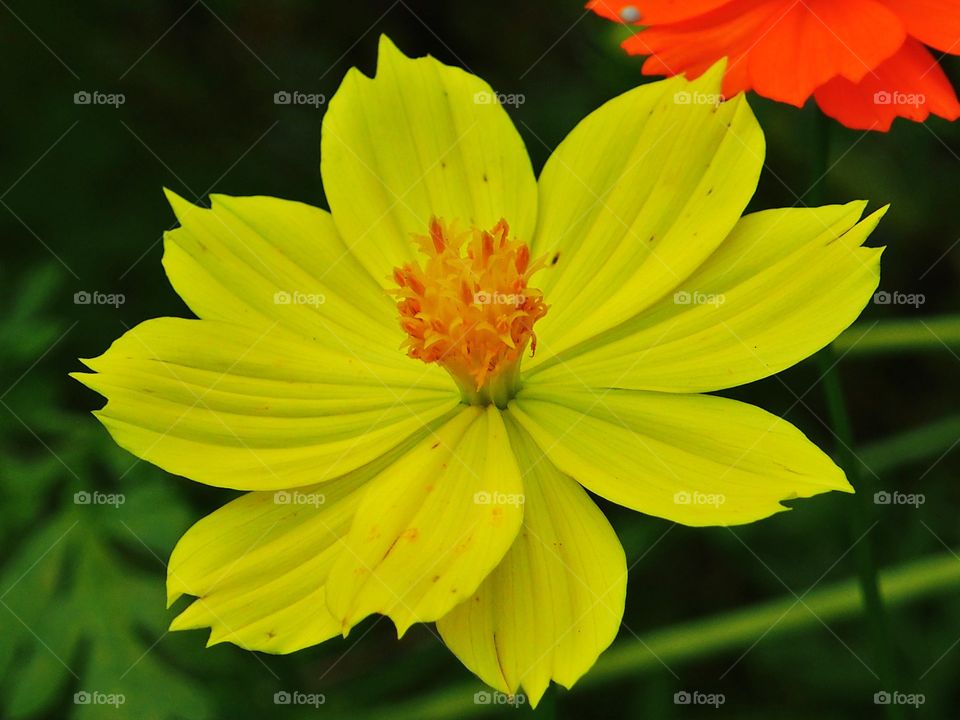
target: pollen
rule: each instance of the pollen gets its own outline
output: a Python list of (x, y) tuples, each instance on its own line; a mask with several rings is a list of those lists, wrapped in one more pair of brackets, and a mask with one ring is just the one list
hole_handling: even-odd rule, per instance
[(437, 218), (431, 218), (426, 235), (413, 236), (417, 246), (426, 257), (425, 263), (410, 262), (393, 271), (400, 323), (407, 336), (403, 345), (410, 357), (428, 363), (436, 363), (448, 370), (463, 390), (477, 393), (506, 376), (516, 376), (520, 360), (528, 345), (532, 355), (536, 349), (534, 325), (548, 310), (540, 290), (528, 286), (531, 275), (546, 265), (545, 257), (532, 261), (528, 245), (510, 237), (508, 223), (502, 219), (489, 231), (477, 228), (460, 231)]

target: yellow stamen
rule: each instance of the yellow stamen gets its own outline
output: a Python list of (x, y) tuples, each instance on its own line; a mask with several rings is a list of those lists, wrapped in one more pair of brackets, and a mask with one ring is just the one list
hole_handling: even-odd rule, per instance
[(516, 390), (521, 356), (529, 343), (532, 354), (537, 348), (533, 325), (548, 312), (540, 290), (527, 286), (530, 276), (545, 265), (544, 257), (531, 262), (529, 249), (524, 243), (509, 239), (509, 225), (502, 219), (489, 231), (474, 228), (460, 233), (437, 218), (431, 218), (427, 235), (414, 236), (418, 247), (427, 257), (424, 267), (413, 261), (393, 270), (401, 326), (408, 336), (404, 344), (409, 356), (427, 363), (438, 363), (454, 376), (467, 401), (477, 404), (496, 403), (503, 406)]

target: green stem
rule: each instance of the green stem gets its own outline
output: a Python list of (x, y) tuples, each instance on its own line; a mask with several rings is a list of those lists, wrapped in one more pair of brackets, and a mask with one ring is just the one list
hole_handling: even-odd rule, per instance
[(856, 453), (863, 463), (878, 473), (885, 472), (933, 457), (939, 457), (953, 447), (960, 436), (960, 415), (953, 415), (892, 437), (883, 439), (862, 448)]
[[(823, 588), (811, 590), (800, 603), (792, 596), (646, 634), (643, 643), (621, 643), (606, 653), (582, 682), (582, 686), (587, 687), (629, 676), (641, 670), (655, 670), (662, 667), (661, 662), (672, 665), (751, 645), (760, 636), (777, 637), (808, 628), (822, 627), (820, 620), (826, 623), (859, 618), (863, 608), (859, 582), (850, 578)], [(914, 561), (881, 573), (882, 592), (891, 605), (898, 605), (942, 592), (960, 589), (960, 561), (950, 552)]]
[(836, 353), (853, 356), (912, 351), (960, 351), (960, 316), (943, 316), (916, 320), (893, 320), (876, 323), (858, 323), (847, 330), (834, 341), (830, 348)]
[[(867, 474), (863, 472), (864, 465), (853, 451), (853, 433), (835, 362), (828, 351), (818, 354), (831, 425), (836, 435), (838, 446), (836, 450), (838, 462), (856, 491), (853, 501), (853, 515), (851, 519), (851, 542), (856, 544), (854, 549), (867, 629), (872, 639), (881, 682), (884, 688), (898, 688), (894, 644), (878, 581), (876, 540), (872, 533), (876, 523), (873, 499), (875, 488)], [(898, 707), (890, 707), (887, 715), (892, 718), (902, 717)]]
[(811, 161), (810, 174), (810, 185), (804, 196), (807, 200), (807, 205), (813, 207), (824, 204), (826, 193), (826, 184), (830, 169), (829, 162), (830, 158), (831, 120), (824, 115), (818, 108), (813, 108), (811, 127), (810, 156)]
[[(808, 629), (822, 629), (823, 625), (859, 618), (863, 611), (863, 598), (858, 580), (849, 579), (810, 590), (801, 603), (792, 595), (714, 616), (644, 633), (642, 643), (632, 639), (617, 642), (578, 683), (577, 688), (595, 687), (623, 679), (634, 681), (639, 673), (662, 671), (663, 663), (675, 668), (683, 663), (748, 648), (761, 636), (770, 639), (783, 637)], [(880, 574), (880, 585), (888, 606), (893, 607), (960, 589), (960, 562), (952, 552), (917, 560), (886, 570)], [(475, 681), (448, 686), (436, 693), (387, 708), (375, 708), (355, 719), (360, 720), (389, 717), (393, 720), (441, 720), (482, 716), (501, 707), (474, 704), (474, 693), (484, 687)]]
[[(873, 646), (881, 681), (885, 687), (897, 688), (896, 679), (895, 653), (877, 575), (877, 551), (875, 538), (872, 533), (875, 524), (873, 498), (873, 488), (853, 450), (853, 430), (843, 394), (835, 357), (827, 350), (818, 354), (831, 426), (837, 438), (837, 461), (856, 491), (850, 523), (851, 537), (857, 564), (857, 572), (864, 605), (864, 618)], [(827, 198), (827, 183), (830, 170), (831, 120), (818, 110), (813, 117), (813, 168), (809, 197), (813, 205), (823, 204)], [(902, 716), (899, 708), (891, 705), (886, 715), (892, 720), (896, 720)]]

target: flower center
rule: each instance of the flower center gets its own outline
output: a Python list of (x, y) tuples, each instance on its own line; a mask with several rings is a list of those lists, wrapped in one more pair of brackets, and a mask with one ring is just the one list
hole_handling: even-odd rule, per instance
[(509, 225), (502, 219), (489, 231), (473, 228), (461, 232), (437, 218), (431, 218), (428, 234), (413, 237), (419, 248), (427, 257), (424, 265), (412, 262), (394, 269), (393, 278), (398, 287), (391, 292), (399, 297), (397, 304), (401, 325), (407, 336), (404, 346), (409, 357), (443, 366), (456, 381), (466, 402), (481, 405), (494, 403), (503, 408), (519, 387), (519, 368), (522, 355), (529, 343), (532, 355), (537, 346), (533, 325), (548, 312), (541, 291), (527, 286), (530, 276), (545, 265), (543, 257), (532, 262), (527, 244), (509, 238)]

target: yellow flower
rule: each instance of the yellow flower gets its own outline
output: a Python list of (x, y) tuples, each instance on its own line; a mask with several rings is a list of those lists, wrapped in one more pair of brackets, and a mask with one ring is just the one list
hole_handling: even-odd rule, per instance
[(186, 594), (197, 598), (172, 624), (173, 629), (211, 627), (210, 643), (228, 641), (249, 649), (285, 654), (343, 633), (372, 613), (389, 615), (402, 635), (413, 622), (434, 622), (451, 650), (486, 683), (508, 694), (523, 690), (535, 705), (552, 680), (569, 687), (586, 671), (617, 634), (625, 599), (626, 563), (618, 538), (586, 490), (635, 510), (693, 526), (749, 523), (785, 509), (780, 501), (851, 488), (840, 470), (793, 426), (753, 406), (701, 393), (744, 384), (783, 370), (822, 348), (857, 317), (878, 284), (880, 250), (861, 247), (883, 212), (860, 221), (865, 204), (765, 211), (740, 217), (756, 186), (764, 155), (764, 136), (743, 96), (718, 104), (722, 66), (691, 83), (679, 77), (630, 90), (587, 116), (555, 151), (537, 181), (519, 134), (488, 84), (429, 58), (409, 59), (383, 38), (375, 79), (350, 70), (322, 122), (321, 168), (331, 212), (277, 198), (212, 196), (209, 210), (168, 195), (182, 227), (166, 234), (164, 264), (171, 283), (199, 319), (155, 318), (123, 335), (77, 379), (109, 398), (97, 415), (121, 446), (164, 469), (209, 485), (250, 491), (193, 526), (175, 547), (169, 566), (168, 601)]

